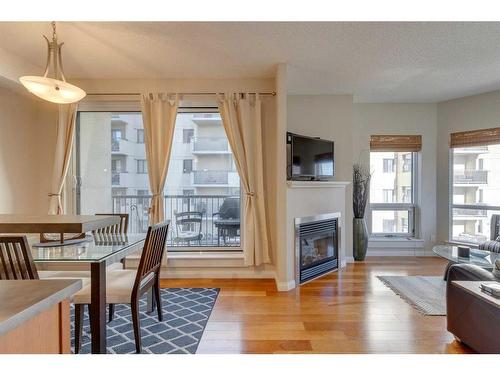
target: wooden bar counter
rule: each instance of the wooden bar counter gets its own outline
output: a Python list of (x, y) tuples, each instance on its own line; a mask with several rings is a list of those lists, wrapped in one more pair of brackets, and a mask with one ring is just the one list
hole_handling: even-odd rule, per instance
[(0, 354), (47, 354), (70, 353), (70, 319), (69, 300), (72, 295), (82, 288), (81, 280), (55, 279), (53, 280), (12, 280), (0, 281)]

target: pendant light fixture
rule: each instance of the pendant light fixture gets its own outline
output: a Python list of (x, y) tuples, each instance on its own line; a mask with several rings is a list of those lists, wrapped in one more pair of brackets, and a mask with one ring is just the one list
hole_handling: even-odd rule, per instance
[[(53, 35), (51, 42), (45, 35), (44, 37), (47, 42), (47, 59), (45, 71), (43, 76), (24, 76), (19, 78), (20, 81), (27, 90), (33, 94), (47, 101), (60, 104), (64, 104), (73, 103), (83, 99), (86, 95), (85, 91), (76, 86), (67, 83), (64, 75), (61, 54), (61, 48), (64, 43), (58, 44), (56, 30), (56, 23), (52, 22)], [(53, 78), (47, 76), (52, 69)]]

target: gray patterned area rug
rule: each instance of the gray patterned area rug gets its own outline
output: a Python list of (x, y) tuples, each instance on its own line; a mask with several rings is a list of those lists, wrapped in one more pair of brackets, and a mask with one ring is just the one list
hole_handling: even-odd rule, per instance
[(382, 282), (404, 300), (416, 309), (425, 315), (442, 316), (446, 316), (446, 283), (441, 276), (377, 276)]
[[(158, 354), (194, 354), (196, 351), (217, 298), (220, 288), (168, 288), (161, 291), (163, 314), (163, 322), (158, 322), (156, 309), (151, 313), (146, 313), (146, 295), (141, 299), (140, 304), (141, 335), (143, 353)], [(115, 317), (112, 322), (107, 322), (107, 354), (124, 354), (135, 353), (135, 345), (130, 305), (118, 304), (115, 307)], [(87, 308), (85, 311), (81, 353), (90, 353), (90, 329)], [(72, 351), (74, 351), (74, 309), (71, 305), (71, 339)]]

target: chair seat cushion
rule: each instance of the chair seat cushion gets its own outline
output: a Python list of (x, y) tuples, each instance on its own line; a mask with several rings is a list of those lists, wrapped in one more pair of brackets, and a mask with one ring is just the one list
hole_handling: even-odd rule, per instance
[[(136, 270), (109, 270), (106, 275), (107, 278), (106, 283), (106, 302), (114, 304), (121, 303), (130, 303), (131, 299), (131, 295), (136, 276)], [(91, 290), (90, 285), (87, 285), (73, 296), (74, 303), (79, 304), (89, 304), (91, 301)]]

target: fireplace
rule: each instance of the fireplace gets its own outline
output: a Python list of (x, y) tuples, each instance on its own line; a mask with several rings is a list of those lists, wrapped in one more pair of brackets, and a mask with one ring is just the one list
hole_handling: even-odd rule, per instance
[(339, 225), (340, 213), (332, 213), (315, 216), (298, 218), (295, 219), (296, 271), (296, 281), (298, 285), (314, 279), (329, 272), (338, 269), (339, 261), (338, 247), (340, 234)]

